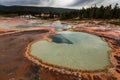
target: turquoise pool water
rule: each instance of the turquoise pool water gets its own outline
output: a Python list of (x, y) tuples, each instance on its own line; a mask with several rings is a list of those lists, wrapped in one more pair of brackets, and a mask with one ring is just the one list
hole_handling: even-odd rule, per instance
[(39, 24), (41, 25), (37, 25), (25, 26), (27, 25), (23, 26), (25, 25), (20, 25), (16, 26), (16, 28), (21, 29), (36, 28), (43, 27), (54, 27), (56, 29), (64, 29), (71, 28), (71, 26), (66, 24), (52, 24), (54, 25), (50, 24)]
[(103, 68), (110, 64), (109, 59), (108, 51), (112, 50), (105, 41), (104, 41), (100, 38), (94, 35), (86, 33), (80, 32), (73, 32), (67, 31), (63, 32), (59, 32), (59, 35), (49, 37), (53, 39), (52, 43), (45, 40), (40, 41), (33, 43), (30, 49), (30, 54), (41, 60), (46, 63), (55, 65), (60, 66), (66, 67), (71, 69), (86, 70), (94, 70), (105, 69)]

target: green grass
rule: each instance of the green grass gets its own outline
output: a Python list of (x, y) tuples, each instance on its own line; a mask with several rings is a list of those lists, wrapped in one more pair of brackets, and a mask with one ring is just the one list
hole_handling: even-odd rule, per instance
[(109, 22), (110, 24), (119, 25), (120, 25), (120, 21), (112, 21), (114, 22)]

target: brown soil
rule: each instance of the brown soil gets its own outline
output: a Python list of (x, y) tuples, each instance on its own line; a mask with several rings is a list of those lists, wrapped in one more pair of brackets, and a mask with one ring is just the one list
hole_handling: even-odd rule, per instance
[(43, 35), (47, 35), (48, 34), (48, 30), (32, 30), (34, 31), (30, 30), (32, 31), (25, 31), (9, 34), (5, 35), (1, 35), (0, 38), (0, 80), (11, 80), (15, 78), (15, 80), (19, 80), (21, 79), (26, 80), (30, 80), (36, 76), (34, 73), (34, 70), (30, 70), (35, 67), (36, 67), (36, 65), (24, 57), (24, 55), (27, 44), (34, 40), (41, 39), (43, 38)]

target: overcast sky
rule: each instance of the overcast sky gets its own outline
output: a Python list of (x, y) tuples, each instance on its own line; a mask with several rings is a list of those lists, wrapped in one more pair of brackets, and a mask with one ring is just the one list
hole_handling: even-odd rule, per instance
[(3, 5), (12, 6), (10, 5), (15, 5), (30, 6), (40, 6), (55, 7), (70, 8), (74, 8), (78, 9), (82, 7), (87, 7), (92, 6), (96, 4), (97, 6), (104, 5), (105, 5), (105, 6), (110, 4), (115, 5), (117, 3), (119, 3), (120, 5), (120, 0), (0, 0), (0, 4)]

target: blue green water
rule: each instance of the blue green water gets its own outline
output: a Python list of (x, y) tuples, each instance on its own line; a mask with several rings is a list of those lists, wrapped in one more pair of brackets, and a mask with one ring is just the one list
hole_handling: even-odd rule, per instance
[(33, 25), (29, 26), (31, 25), (27, 26), (26, 25), (24, 26), (25, 25), (20, 25), (16, 26), (16, 28), (21, 29), (36, 28), (43, 27), (54, 27), (56, 29), (66, 29), (72, 27), (70, 25), (64, 24), (52, 24), (54, 25), (48, 24), (42, 24), (40, 25)]
[(71, 69), (86, 70), (92, 70), (105, 69), (103, 68), (110, 64), (109, 59), (108, 51), (112, 50), (105, 41), (104, 41), (100, 38), (94, 35), (88, 34), (89, 33), (77, 32), (72, 32), (68, 31), (64, 32), (59, 32), (59, 35), (53, 36), (49, 38), (51, 38), (54, 40), (51, 42), (49, 42), (45, 40), (40, 41), (33, 43), (30, 49), (30, 54), (41, 60), (46, 63), (55, 65), (60, 66), (66, 67)]

